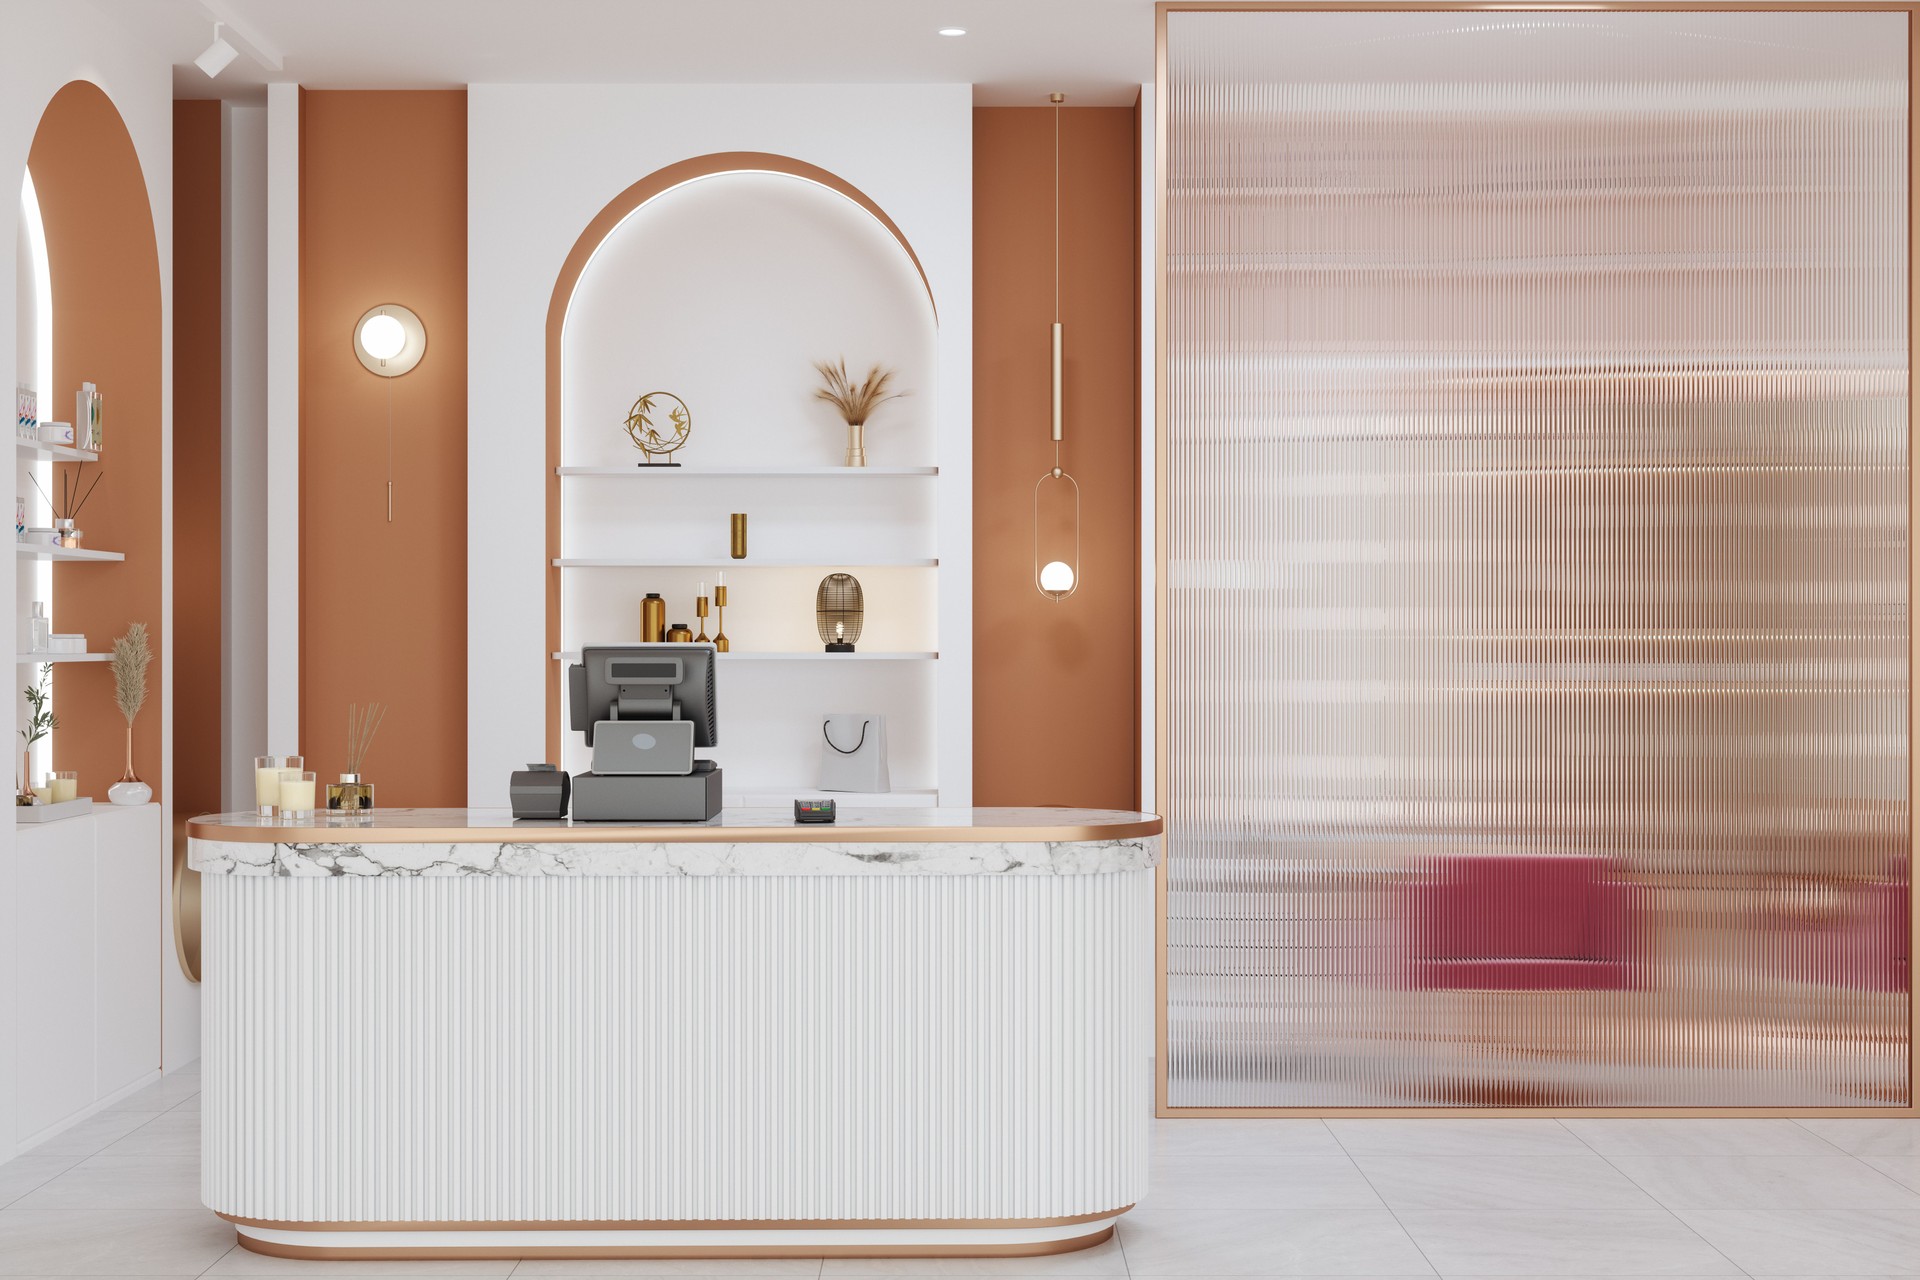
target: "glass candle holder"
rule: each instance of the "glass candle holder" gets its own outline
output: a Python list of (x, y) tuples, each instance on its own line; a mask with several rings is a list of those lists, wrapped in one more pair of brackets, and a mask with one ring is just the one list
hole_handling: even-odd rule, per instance
[(77, 783), (78, 775), (76, 771), (58, 771), (48, 774), (48, 788), (51, 803), (61, 803), (71, 801), (77, 798)]
[(314, 813), (317, 776), (313, 771), (283, 771), (280, 787), (279, 811), (281, 817), (294, 820), (311, 819)]
[(280, 802), (280, 787), (283, 769), (282, 758), (275, 756), (256, 756), (255, 760), (256, 814), (262, 817), (274, 817)]

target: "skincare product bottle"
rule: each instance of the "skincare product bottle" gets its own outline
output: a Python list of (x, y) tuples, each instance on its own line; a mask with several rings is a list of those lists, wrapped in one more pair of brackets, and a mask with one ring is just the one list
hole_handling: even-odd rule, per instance
[(666, 623), (664, 601), (658, 592), (648, 592), (641, 603), (641, 641), (647, 643), (657, 643), (663, 641)]
[(665, 634), (665, 641), (671, 643), (691, 643), (694, 637), (690, 628), (685, 623), (674, 623)]
[(51, 640), (51, 625), (44, 602), (34, 601), (32, 605), (32, 611), (30, 623), (30, 651), (36, 653), (49, 652)]

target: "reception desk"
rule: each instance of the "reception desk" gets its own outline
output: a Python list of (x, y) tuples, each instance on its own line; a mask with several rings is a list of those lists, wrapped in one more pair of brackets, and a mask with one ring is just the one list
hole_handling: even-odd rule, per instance
[(661, 825), (515, 823), (503, 812), (394, 810), (348, 825), (296, 826), (240, 814), (191, 821), (190, 863), (203, 873), (203, 1197), (255, 1252), (321, 1258), (927, 1255), (1020, 1255), (1098, 1244), (1146, 1188), (1152, 1040), (1152, 886), (1162, 824), (1151, 814), (1061, 809), (847, 810), (835, 826), (796, 826), (782, 810), (727, 810), (710, 823)]

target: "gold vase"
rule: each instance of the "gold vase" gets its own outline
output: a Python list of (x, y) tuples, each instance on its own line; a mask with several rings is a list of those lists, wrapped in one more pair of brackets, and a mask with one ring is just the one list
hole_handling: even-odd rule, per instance
[(867, 465), (866, 452), (864, 448), (864, 423), (848, 423), (848, 443), (845, 464), (850, 467), (863, 467)]
[(125, 768), (120, 782), (129, 783), (137, 783), (141, 781), (135, 774), (133, 760), (133, 728), (130, 722), (126, 730), (125, 753)]

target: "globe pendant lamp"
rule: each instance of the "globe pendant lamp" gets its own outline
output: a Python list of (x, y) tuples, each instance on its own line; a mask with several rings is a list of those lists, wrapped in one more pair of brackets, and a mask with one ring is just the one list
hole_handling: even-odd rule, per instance
[(1054, 450), (1054, 466), (1040, 477), (1034, 489), (1033, 564), (1035, 587), (1046, 597), (1058, 603), (1077, 591), (1080, 577), (1080, 496), (1078, 483), (1062, 467), (1064, 411), (1063, 394), (1064, 354), (1063, 326), (1060, 319), (1060, 111), (1065, 95), (1057, 92), (1049, 96), (1054, 109), (1054, 316), (1051, 328), (1051, 438)]

